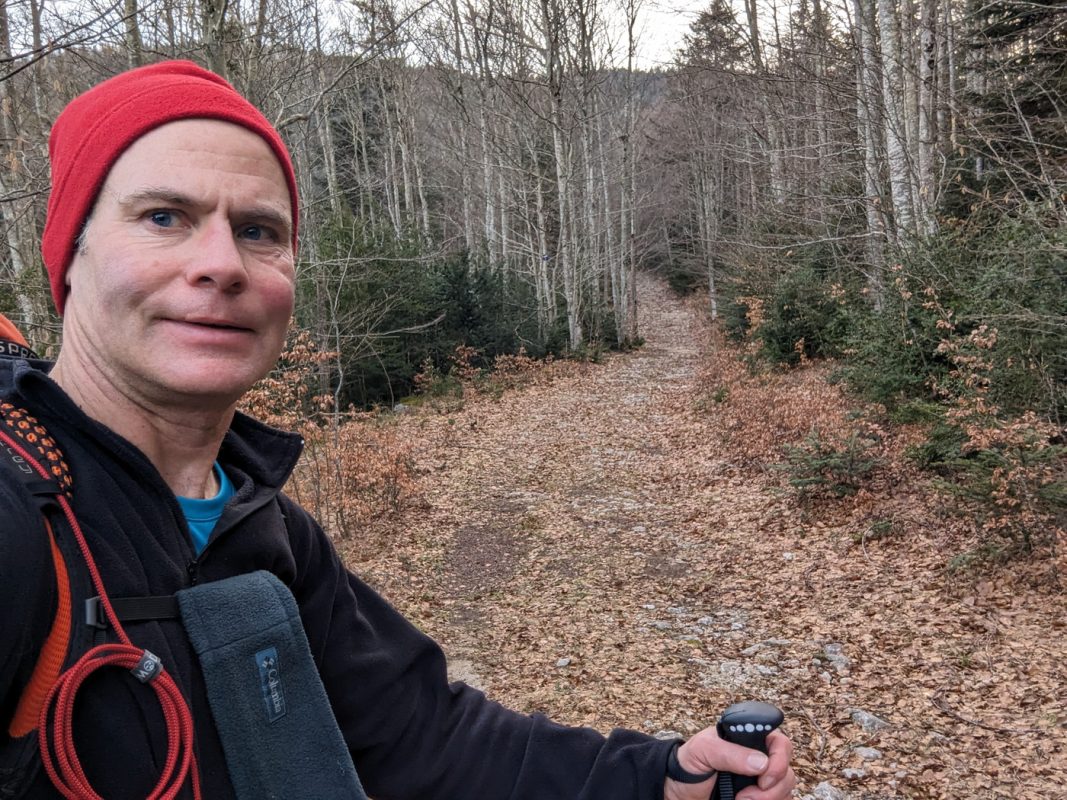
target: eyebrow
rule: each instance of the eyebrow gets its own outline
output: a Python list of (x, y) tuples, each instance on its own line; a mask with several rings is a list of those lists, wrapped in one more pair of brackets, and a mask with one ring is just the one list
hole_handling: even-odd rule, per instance
[(191, 206), (195, 205), (191, 198), (175, 190), (161, 187), (148, 187), (117, 198), (119, 205), (125, 208), (137, 205), (146, 201), (156, 201), (179, 206)]
[[(181, 208), (191, 208), (197, 205), (195, 200), (175, 189), (164, 187), (147, 187), (117, 198), (117, 202), (123, 209), (129, 209), (146, 202), (156, 202)], [(288, 216), (272, 206), (264, 205), (255, 205), (242, 209), (242, 217), (249, 220), (261, 220), (279, 228), (286, 236), (290, 236), (291, 222)]]

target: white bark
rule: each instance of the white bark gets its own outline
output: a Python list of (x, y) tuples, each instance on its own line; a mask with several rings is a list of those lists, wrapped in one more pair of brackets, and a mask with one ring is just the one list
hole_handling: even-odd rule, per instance
[(935, 171), (935, 150), (938, 138), (937, 123), (936, 77), (937, 73), (937, 45), (936, 30), (937, 0), (922, 0), (922, 16), (920, 28), (919, 99), (918, 118), (918, 161), (919, 215), (921, 232), (928, 235), (936, 230), (935, 210), (937, 202), (937, 187)]
[(915, 216), (912, 201), (913, 182), (909, 165), (907, 139), (907, 121), (904, 106), (904, 79), (901, 58), (900, 40), (895, 5), (891, 0), (877, 0), (878, 20), (880, 35), (885, 134), (895, 232), (910, 237), (915, 231)]
[(879, 177), (878, 137), (880, 116), (878, 112), (878, 78), (876, 66), (877, 52), (871, 27), (873, 12), (867, 0), (853, 0), (856, 50), (857, 54), (857, 117), (864, 150), (864, 204), (867, 223), (867, 287), (874, 307), (880, 309), (884, 303), (884, 242), (887, 230), (882, 212), (882, 189)]

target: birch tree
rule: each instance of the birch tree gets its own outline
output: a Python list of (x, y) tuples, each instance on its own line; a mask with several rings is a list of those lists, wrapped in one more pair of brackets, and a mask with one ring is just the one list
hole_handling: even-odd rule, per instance
[(890, 0), (877, 0), (878, 23), (880, 36), (881, 66), (886, 148), (893, 213), (893, 231), (896, 238), (900, 236), (909, 237), (915, 233), (915, 216), (913, 204), (913, 184), (907, 135), (909, 118), (904, 97), (904, 75), (898, 18), (895, 4)]

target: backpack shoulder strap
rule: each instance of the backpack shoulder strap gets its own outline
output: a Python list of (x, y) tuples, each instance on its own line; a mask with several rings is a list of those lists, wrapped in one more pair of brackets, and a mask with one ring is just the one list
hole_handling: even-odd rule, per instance
[[(22, 692), (7, 732), (13, 738), (24, 736), (36, 728), (39, 714), (49, 691), (61, 673), (68, 654), (72, 630), (72, 609), (71, 586), (66, 561), (60, 548), (52, 524), (52, 515), (45, 510), (57, 494), (71, 495), (72, 483), (69, 467), (55, 441), (41, 423), (27, 411), (6, 401), (0, 401), (0, 442), (14, 473), (37, 502), (49, 540), (53, 560), (56, 585), (57, 609), (51, 628), (39, 655), (29, 682)], [(33, 462), (42, 465), (52, 478), (45, 480), (34, 467)]]

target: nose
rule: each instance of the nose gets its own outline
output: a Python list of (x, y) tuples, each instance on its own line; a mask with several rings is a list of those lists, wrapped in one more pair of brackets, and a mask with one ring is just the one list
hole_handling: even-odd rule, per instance
[(190, 282), (203, 287), (214, 287), (226, 292), (239, 292), (247, 287), (248, 274), (241, 251), (229, 221), (222, 217), (212, 217), (203, 221), (201, 235), (197, 237), (197, 252), (193, 255), (189, 277)]

